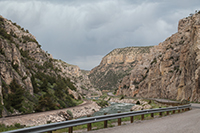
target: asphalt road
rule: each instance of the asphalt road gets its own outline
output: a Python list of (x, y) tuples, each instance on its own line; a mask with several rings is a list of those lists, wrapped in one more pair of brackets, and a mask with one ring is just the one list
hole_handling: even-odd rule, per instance
[(125, 125), (109, 128), (98, 130), (91, 131), (90, 133), (200, 133), (200, 104), (192, 104), (192, 110), (182, 113), (178, 113), (176, 114), (154, 119), (141, 121), (139, 122), (132, 123)]

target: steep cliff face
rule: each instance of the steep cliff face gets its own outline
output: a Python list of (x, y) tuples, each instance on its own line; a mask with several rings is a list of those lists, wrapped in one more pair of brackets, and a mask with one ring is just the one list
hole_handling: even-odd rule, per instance
[[(97, 87), (105, 89), (118, 88), (116, 94), (121, 95), (151, 98), (165, 98), (181, 100), (186, 99), (192, 101), (200, 101), (200, 36), (200, 13), (197, 13), (192, 16), (183, 19), (179, 21), (178, 32), (174, 34), (163, 42), (156, 46), (150, 47), (144, 52), (145, 47), (137, 48), (132, 47), (121, 49), (117, 49), (111, 52), (111, 53), (104, 57), (100, 65), (93, 69), (90, 74), (90, 78), (92, 82)], [(119, 74), (119, 73), (123, 76), (115, 78), (111, 76)]]
[[(28, 30), (25, 30), (18, 25), (0, 16), (0, 92), (1, 104), (4, 105), (11, 113), (15, 110), (19, 110), (22, 112), (30, 112), (38, 109), (40, 111), (62, 108), (69, 106), (74, 106), (73, 99), (79, 99), (83, 96), (101, 95), (101, 92), (95, 89), (91, 84), (88, 78), (88, 76), (81, 72), (80, 68), (78, 66), (70, 65), (60, 60), (53, 59), (51, 55), (41, 49), (39, 44), (34, 36), (30, 34)], [(45, 104), (45, 99), (49, 105), (53, 104), (53, 107), (46, 107), (40, 110), (39, 107)], [(16, 97), (20, 97), (19, 100), (20, 105), (16, 106), (14, 101), (11, 100)]]
[[(114, 89), (118, 88), (119, 83), (121, 82), (123, 77), (129, 74), (131, 70), (140, 64), (143, 63), (141, 60), (142, 59), (147, 56), (148, 56), (152, 47), (126, 47), (128, 48), (124, 48), (116, 49), (112, 51), (103, 58), (99, 66), (98, 66), (91, 70), (89, 77), (91, 81), (95, 86), (96, 87), (101, 89), (102, 90), (106, 89), (107, 90)], [(147, 61), (149, 60), (147, 59), (146, 59)], [(146, 64), (145, 62), (144, 66)]]
[[(165, 98), (181, 100), (186, 99), (192, 101), (200, 101), (200, 96), (199, 98), (200, 90), (199, 92), (200, 84), (200, 77), (199, 79), (200, 73), (200, 62), (199, 64), (200, 58), (200, 14), (196, 13), (198, 14), (183, 19), (179, 21), (178, 29), (177, 33), (168, 38), (157, 46), (154, 46), (148, 56), (144, 57), (142, 62), (148, 64), (144, 67), (138, 66), (138, 69), (133, 68), (130, 75), (125, 76), (122, 81), (117, 92), (117, 95), (137, 96), (138, 97)], [(145, 59), (150, 59), (152, 62), (146, 62)], [(138, 72), (139, 67), (141, 71)]]

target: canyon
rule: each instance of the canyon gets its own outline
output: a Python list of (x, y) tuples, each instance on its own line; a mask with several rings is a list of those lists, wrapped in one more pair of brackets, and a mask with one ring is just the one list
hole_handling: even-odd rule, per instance
[(179, 20), (178, 28), (178, 32), (169, 37), (163, 42), (158, 45), (146, 47), (132, 47), (122, 48), (116, 49), (112, 51), (103, 58), (101, 62), (98, 66), (91, 70), (89, 77), (91, 81), (94, 86), (103, 90), (110, 90), (115, 91), (116, 95), (123, 95), (131, 97), (156, 98), (161, 98), (181, 100), (186, 100), (198, 102), (200, 99), (200, 90), (199, 92), (200, 84), (200, 67), (199, 63), (200, 59), (200, 12), (193, 15)]

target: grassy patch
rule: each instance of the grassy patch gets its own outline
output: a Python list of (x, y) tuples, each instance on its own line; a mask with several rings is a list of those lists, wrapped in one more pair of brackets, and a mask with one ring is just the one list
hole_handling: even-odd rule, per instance
[(3, 125), (5, 124), (0, 124), (0, 132), (8, 131), (12, 130), (21, 129), (19, 128), (24, 128), (24, 126), (19, 124), (20, 123), (16, 123), (13, 127), (13, 125), (9, 126)]

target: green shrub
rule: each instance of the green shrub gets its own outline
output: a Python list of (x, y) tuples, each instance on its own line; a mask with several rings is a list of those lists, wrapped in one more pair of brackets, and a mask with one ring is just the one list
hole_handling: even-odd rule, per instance
[(66, 105), (63, 100), (58, 100), (59, 105), (60, 103), (61, 108), (66, 108)]
[(77, 89), (76, 88), (70, 80), (68, 77), (67, 80), (63, 79), (68, 87), (72, 90), (76, 91)]
[(174, 66), (174, 71), (178, 72), (179, 70), (179, 66)]
[(1, 54), (5, 56), (5, 52), (1, 47), (0, 52)]
[(152, 102), (153, 101), (149, 100), (148, 104), (151, 104)]
[(170, 60), (175, 58), (173, 57), (172, 55), (169, 59)]
[(14, 127), (15, 126), (17, 128), (23, 128), (24, 126), (19, 123), (15, 123)]
[(120, 100), (124, 99), (124, 95), (122, 95), (120, 99)]
[(157, 59), (155, 57), (151, 63), (151, 65), (155, 63), (156, 64), (157, 63)]
[(14, 64), (12, 61), (12, 67), (17, 71), (19, 67), (19, 65), (18, 64)]
[[(2, 117), (3, 106), (0, 101), (0, 117)], [(0, 100), (1, 102), (1, 97)]]
[(39, 89), (35, 80), (35, 76), (36, 75), (32, 74), (31, 80), (34, 91), (34, 93), (38, 93), (39, 91)]
[(9, 86), (10, 86), (11, 92), (12, 93), (8, 94), (7, 99), (8, 97), (9, 101), (7, 101), (8, 107), (9, 105), (11, 106), (18, 110), (22, 109), (22, 103), (24, 99), (24, 89), (19, 85), (15, 79), (14, 79)]
[(44, 69), (44, 67), (43, 66), (36, 63), (35, 66), (36, 68), (40, 70)]
[(67, 110), (67, 114), (69, 114), (70, 118), (73, 118), (73, 113), (69, 110)]
[(44, 94), (46, 95), (40, 97), (39, 101), (36, 107), (36, 111), (38, 112), (52, 110), (56, 109), (56, 105), (54, 97), (50, 94), (48, 93)]
[(0, 18), (0, 22), (3, 22), (4, 20), (1, 16)]
[(22, 36), (22, 38), (24, 41), (23, 40), (24, 44), (26, 42), (34, 42), (38, 44), (38, 42), (34, 39), (28, 36)]
[(29, 55), (29, 51), (28, 50), (22, 51), (24, 50), (20, 49), (20, 52), (22, 56), (28, 59), (33, 60)]
[(6, 30), (3, 28), (2, 27), (0, 24), (0, 35), (6, 39), (11, 40), (9, 41), (13, 42), (12, 37), (10, 34), (7, 34)]
[(49, 62), (47, 61), (43, 64), (44, 68), (49, 68), (53, 69), (53, 65), (52, 62)]
[(169, 73), (173, 73), (175, 71), (171, 70), (170, 69)]
[(76, 104), (69, 95), (67, 96), (66, 97), (65, 102), (66, 102), (68, 107), (72, 107), (77, 105)]
[(103, 100), (99, 100), (101, 101), (97, 101), (97, 104), (101, 107), (103, 107), (108, 106), (108, 102)]

